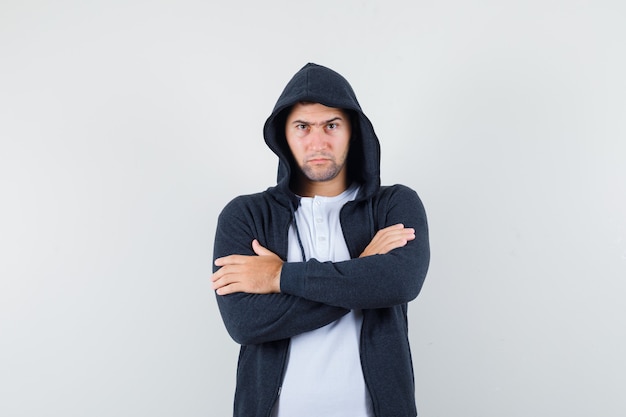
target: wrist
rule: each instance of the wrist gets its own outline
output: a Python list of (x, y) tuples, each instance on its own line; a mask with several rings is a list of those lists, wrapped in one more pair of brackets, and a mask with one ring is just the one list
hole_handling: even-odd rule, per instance
[(278, 272), (275, 277), (274, 279), (274, 283), (273, 288), (275, 293), (281, 293), (280, 282), (281, 284), (281, 278), (282, 266), (282, 262), (281, 265), (279, 268)]

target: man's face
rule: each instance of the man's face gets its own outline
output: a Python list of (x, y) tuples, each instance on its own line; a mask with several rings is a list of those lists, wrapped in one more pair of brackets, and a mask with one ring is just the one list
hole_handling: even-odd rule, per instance
[(309, 181), (322, 182), (338, 179), (345, 179), (346, 173), (345, 166), (348, 153), (351, 133), (351, 127), (349, 118), (346, 112), (340, 109), (328, 107), (318, 103), (298, 103), (293, 108), (287, 119), (285, 130), (287, 142), (292, 154), (302, 173)]

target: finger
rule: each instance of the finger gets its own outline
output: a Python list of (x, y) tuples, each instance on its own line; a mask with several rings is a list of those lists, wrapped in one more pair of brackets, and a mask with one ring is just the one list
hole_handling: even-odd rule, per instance
[(274, 253), (264, 247), (259, 243), (257, 239), (254, 239), (252, 243), (252, 247), (255, 253), (260, 256), (265, 256), (274, 255)]
[(393, 242), (399, 240), (410, 240), (414, 239), (415, 235), (413, 229), (407, 229), (393, 230), (387, 230), (382, 233), (378, 235), (376, 241), (381, 242), (379, 243), (385, 244)]
[(255, 253), (260, 256), (267, 255), (269, 251), (262, 246), (259, 242), (258, 240), (254, 239), (252, 242), (252, 249), (254, 252)]
[(383, 253), (386, 253), (394, 249), (406, 246), (408, 242), (415, 239), (415, 236), (411, 234), (406, 234), (404, 235), (397, 236), (392, 239), (390, 239), (384, 243)]
[(391, 240), (411, 240), (415, 238), (415, 234), (412, 230), (405, 229), (401, 231), (393, 234), (391, 234), (387, 237)]
[(223, 266), (217, 271), (213, 274), (211, 280), (214, 282), (223, 279), (228, 276), (232, 276), (242, 272), (245, 269), (239, 264), (228, 264)]
[(404, 227), (405, 226), (401, 223), (397, 223), (399, 224), (395, 224), (382, 229), (380, 230), (382, 231), (386, 230), (403, 229)]
[(245, 256), (241, 255), (229, 255), (229, 256), (218, 258), (214, 262), (216, 266), (220, 266), (231, 265), (240, 264), (244, 263), (245, 259)]
[(381, 232), (387, 234), (397, 234), (410, 233), (414, 233), (414, 229), (412, 228), (405, 227), (401, 225), (394, 225), (386, 229), (382, 229)]
[(214, 273), (213, 273), (211, 277), (211, 281), (214, 282), (218, 280), (227, 272), (225, 267), (222, 267)]
[(415, 237), (415, 233), (414, 229), (410, 228), (402, 228), (404, 229), (391, 231), (387, 234), (388, 237), (395, 238), (406, 238), (411, 236)]
[(253, 248), (256, 254), (260, 256), (272, 256), (278, 258), (278, 257), (275, 253), (268, 249), (263, 246), (255, 239), (253, 242)]
[(232, 283), (232, 284), (225, 286), (216, 289), (216, 293), (221, 296), (231, 294), (237, 292), (242, 292), (242, 291), (239, 287), (238, 283)]
[(223, 267), (215, 273), (213, 274), (211, 278), (213, 289), (215, 289), (221, 286), (227, 285), (228, 283), (229, 278), (227, 278), (229, 274), (228, 273), (227, 267)]
[(243, 283), (238, 275), (234, 274), (227, 274), (220, 277), (212, 282), (212, 286), (213, 290), (217, 290), (222, 288), (229, 287), (235, 285), (241, 287)]
[(226, 285), (228, 285), (227, 279), (225, 279), (222, 277), (220, 277), (212, 282), (212, 286), (213, 290), (216, 290)]
[(230, 257), (228, 256), (226, 257), (224, 257), (215, 259), (214, 264), (217, 266), (222, 266), (228, 264), (228, 260)]

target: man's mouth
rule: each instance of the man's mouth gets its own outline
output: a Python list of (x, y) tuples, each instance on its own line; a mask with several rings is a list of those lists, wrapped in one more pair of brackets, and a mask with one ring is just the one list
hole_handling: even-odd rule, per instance
[(323, 156), (315, 156), (308, 159), (307, 162), (315, 164), (324, 163), (332, 160), (332, 158)]

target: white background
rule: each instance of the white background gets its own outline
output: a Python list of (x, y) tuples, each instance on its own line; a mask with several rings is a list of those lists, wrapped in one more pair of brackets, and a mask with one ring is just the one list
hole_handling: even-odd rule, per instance
[(233, 196), (259, 191), (275, 183), (276, 159), (263, 143), (261, 127), (288, 79), (309, 61), (335, 68), (350, 81), (381, 139), (383, 183), (403, 183), (417, 190), (426, 206), (431, 228), (432, 264), (422, 293), (409, 309), (420, 417), (626, 416), (626, 335), (624, 331), (626, 277), (626, 7), (622, 1), (523, 0), (509, 1), (277, 1), (217, 2), (193, 0), (0, 1), (0, 416), (230, 416), (238, 347), (225, 333), (209, 283), (214, 228), (219, 211)]

